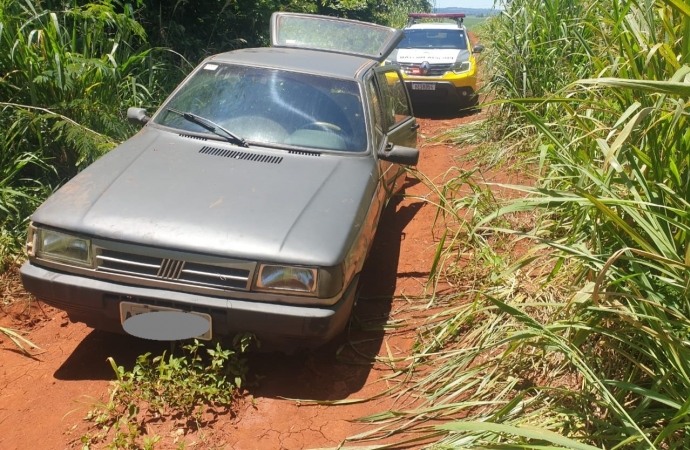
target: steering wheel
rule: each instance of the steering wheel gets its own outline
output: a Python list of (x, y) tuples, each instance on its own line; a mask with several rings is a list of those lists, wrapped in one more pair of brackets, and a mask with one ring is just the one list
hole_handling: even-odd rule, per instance
[(334, 124), (328, 122), (320, 121), (314, 121), (299, 127), (299, 129), (320, 128), (321, 130), (328, 131), (342, 132), (342, 129), (338, 126)]

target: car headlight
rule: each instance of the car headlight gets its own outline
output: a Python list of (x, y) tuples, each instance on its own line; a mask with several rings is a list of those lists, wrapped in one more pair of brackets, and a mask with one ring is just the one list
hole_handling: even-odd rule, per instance
[(33, 244), (35, 253), (38, 258), (58, 261), (70, 264), (92, 266), (92, 259), (91, 244), (90, 240), (56, 231), (39, 228), (32, 233)]
[(468, 72), (471, 68), (471, 62), (469, 61), (465, 61), (461, 62), (456, 62), (453, 66), (452, 68), (453, 72), (459, 73)]
[(258, 289), (266, 291), (288, 291), (314, 294), (317, 286), (317, 269), (309, 268), (274, 265), (261, 265), (256, 285)]

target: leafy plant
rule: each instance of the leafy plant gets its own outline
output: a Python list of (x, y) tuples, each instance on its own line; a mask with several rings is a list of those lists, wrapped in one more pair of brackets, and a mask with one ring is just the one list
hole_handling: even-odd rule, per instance
[(3, 131), (0, 135), (0, 251), (0, 262), (21, 253), (28, 215), (59, 185), (135, 131), (127, 122), (124, 114), (128, 106), (155, 106), (173, 86), (165, 86), (168, 68), (155, 57), (164, 50), (152, 48), (147, 44), (145, 31), (135, 19), (133, 5), (107, 1), (97, 1), (80, 5), (75, 2), (64, 9), (44, 9), (42, 3), (25, 0), (8, 0), (0, 4), (0, 124)]
[(86, 433), (80, 440), (87, 445), (110, 439), (109, 448), (141, 448), (138, 441), (142, 440), (143, 448), (153, 448), (160, 438), (156, 436), (140, 436), (144, 425), (153, 418), (165, 416), (179, 416), (199, 422), (206, 408), (223, 408), (228, 412), (239, 397), (247, 372), (246, 359), (242, 357), (253, 340), (252, 335), (244, 334), (234, 337), (232, 350), (221, 347), (220, 343), (202, 352), (204, 345), (196, 340), (191, 344), (182, 346), (183, 353), (179, 356), (163, 354), (152, 358), (150, 352), (138, 357), (134, 368), (130, 371), (116, 364), (112, 358), (108, 358), (116, 376), (111, 388), (108, 402), (98, 404), (85, 416), (100, 432), (94, 435)]

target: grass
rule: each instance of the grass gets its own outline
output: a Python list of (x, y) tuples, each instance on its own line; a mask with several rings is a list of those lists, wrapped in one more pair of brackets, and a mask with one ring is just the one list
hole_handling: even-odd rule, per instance
[(464, 18), (463, 22), (466, 27), (469, 31), (476, 31), (478, 27), (482, 25), (488, 18), (486, 17), (470, 16), (468, 16)]
[(25, 346), (36, 349), (41, 349), (39, 347), (21, 335), (19, 331), (10, 328), (4, 327), (0, 327), (0, 334), (4, 335), (12, 341), (21, 351), (27, 355), (31, 355), (30, 354)]
[(4, 131), (0, 136), (0, 263), (21, 255), (29, 214), (58, 186), (136, 131), (126, 121), (125, 112), (128, 106), (155, 106), (167, 93), (166, 83), (180, 71), (161, 62), (158, 55), (167, 51), (149, 47), (144, 29), (136, 20), (131, 6), (102, 1), (53, 10), (45, 9), (41, 3), (28, 0), (8, 0), (0, 4), (0, 66), (3, 76), (0, 80), (0, 126)]

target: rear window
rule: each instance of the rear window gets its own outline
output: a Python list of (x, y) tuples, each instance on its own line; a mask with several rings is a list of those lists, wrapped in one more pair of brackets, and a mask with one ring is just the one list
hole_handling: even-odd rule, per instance
[(367, 147), (366, 131), (359, 85), (353, 81), (264, 68), (214, 63), (207, 63), (189, 79), (175, 95), (164, 106), (154, 119), (156, 123), (181, 130), (206, 133), (205, 129), (167, 110), (169, 108), (196, 114), (212, 121), (250, 142), (353, 152), (364, 152)]
[(314, 49), (338, 52), (363, 56), (382, 62), (402, 37), (402, 32), (394, 28), (359, 21), (319, 15), (279, 12), (274, 12), (271, 17), (271, 42), (273, 47), (284, 47)]

